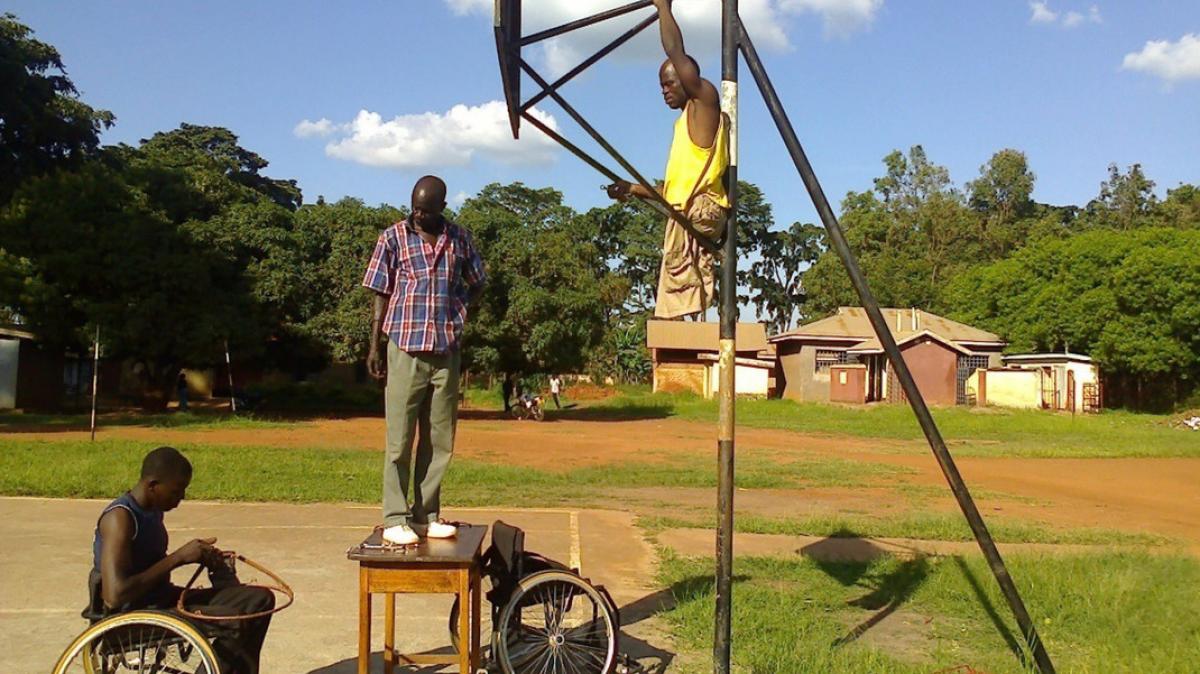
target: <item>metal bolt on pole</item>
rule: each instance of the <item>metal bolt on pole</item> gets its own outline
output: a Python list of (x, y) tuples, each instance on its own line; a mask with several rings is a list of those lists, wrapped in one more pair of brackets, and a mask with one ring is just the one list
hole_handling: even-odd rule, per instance
[(729, 117), (729, 142), (730, 164), (726, 172), (726, 185), (730, 206), (726, 226), (720, 285), (719, 393), (718, 466), (719, 473), (715, 626), (713, 670), (715, 674), (729, 674), (731, 665), (731, 641), (734, 498), (736, 330), (738, 316), (736, 274), (738, 130), (738, 0), (722, 0), (722, 112)]

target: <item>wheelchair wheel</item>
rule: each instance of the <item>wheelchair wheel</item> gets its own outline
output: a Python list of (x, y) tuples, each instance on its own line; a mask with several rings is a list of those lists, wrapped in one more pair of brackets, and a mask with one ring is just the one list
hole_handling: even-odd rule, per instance
[(599, 590), (577, 575), (569, 572), (553, 570), (531, 574), (520, 581), (509, 602), (504, 608), (493, 634), (493, 654), (505, 674), (525, 674), (550, 671), (565, 674), (610, 674), (616, 662), (619, 624), (610, 602)]
[(108, 618), (93, 625), (76, 638), (64, 652), (53, 669), (53, 674), (221, 674), (215, 655), (208, 640), (193, 626), (180, 618), (166, 613), (143, 611), (136, 611)]
[(543, 407), (539, 405), (534, 408), (532, 412), (533, 418), (537, 421), (543, 421), (545, 415)]

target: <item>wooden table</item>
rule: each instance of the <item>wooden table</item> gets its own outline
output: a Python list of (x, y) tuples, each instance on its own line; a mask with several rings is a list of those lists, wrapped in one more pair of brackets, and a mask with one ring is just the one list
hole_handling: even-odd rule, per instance
[[(461, 525), (454, 539), (421, 539), (416, 546), (399, 549), (381, 548), (381, 530), (377, 529), (362, 543), (347, 551), (348, 558), (359, 562), (359, 623), (358, 674), (368, 674), (371, 646), (372, 594), (385, 594), (385, 631), (383, 657), (386, 674), (393, 674), (396, 664), (458, 664), (460, 674), (473, 674), (479, 665), (480, 647), (480, 557), (482, 542), (487, 530), (487, 525)], [(457, 595), (460, 608), (458, 631), (460, 642), (458, 652), (450, 654), (400, 654), (395, 648), (395, 595), (403, 593), (447, 593)]]

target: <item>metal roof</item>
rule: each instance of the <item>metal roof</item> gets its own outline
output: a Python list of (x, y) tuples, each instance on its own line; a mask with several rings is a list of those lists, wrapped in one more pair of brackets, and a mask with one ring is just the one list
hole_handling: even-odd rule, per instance
[[(882, 308), (882, 312), (891, 333), (899, 341), (903, 341), (915, 335), (927, 332), (949, 342), (966, 342), (1004, 345), (1004, 340), (995, 334), (919, 309)], [(771, 343), (791, 340), (840, 338), (847, 339), (874, 340), (875, 334), (863, 307), (840, 307), (834, 315), (800, 326), (793, 330), (770, 337)]]

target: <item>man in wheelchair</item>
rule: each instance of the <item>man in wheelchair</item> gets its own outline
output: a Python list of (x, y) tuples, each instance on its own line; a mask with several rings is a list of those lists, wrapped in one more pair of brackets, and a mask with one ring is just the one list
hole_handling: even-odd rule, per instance
[[(189, 611), (215, 616), (247, 615), (272, 610), (275, 602), (273, 593), (269, 589), (241, 585), (219, 550), (214, 547), (215, 538), (194, 539), (168, 554), (168, 534), (163, 521), (164, 513), (178, 507), (192, 478), (192, 465), (177, 449), (160, 446), (148, 453), (143, 462), (139, 481), (133, 488), (113, 501), (102, 511), (94, 533), (92, 587), (99, 579), (100, 617), (144, 609), (170, 610), (174, 608), (183, 589), (170, 582), (172, 570), (182, 565), (200, 563), (208, 568), (214, 587), (188, 593), (187, 607)], [(222, 674), (254, 674), (258, 672), (261, 649), (270, 623), (270, 615), (256, 618), (195, 626), (210, 637)]]

